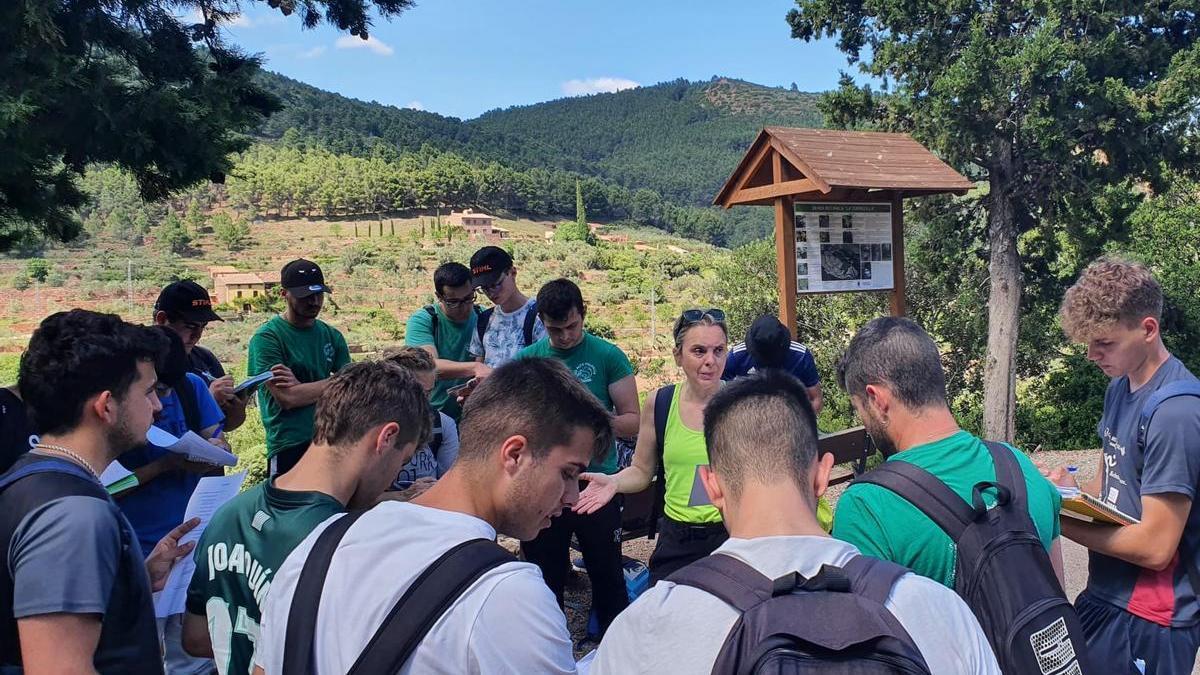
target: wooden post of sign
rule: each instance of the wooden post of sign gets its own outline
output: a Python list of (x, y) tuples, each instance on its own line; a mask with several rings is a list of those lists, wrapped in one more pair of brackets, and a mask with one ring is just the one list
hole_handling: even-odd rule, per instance
[[(782, 324), (787, 327), (794, 340), (797, 335), (797, 318), (796, 314), (797, 294), (797, 274), (795, 252), (795, 238), (794, 205), (791, 196), (784, 196), (774, 199), (777, 260), (777, 272), (780, 299), (779, 318)], [(772, 164), (774, 181), (778, 183), (783, 181), (782, 159), (778, 151), (772, 151)]]
[(903, 204), (901, 194), (893, 193), (891, 204), (891, 234), (893, 253), (893, 289), (891, 293), (891, 315), (896, 316), (902, 316), (906, 315), (904, 249), (903, 218)]

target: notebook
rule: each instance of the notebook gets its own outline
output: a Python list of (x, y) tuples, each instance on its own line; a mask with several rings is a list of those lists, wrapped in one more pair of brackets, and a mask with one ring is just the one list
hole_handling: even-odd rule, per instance
[(1113, 506), (1075, 488), (1058, 486), (1059, 493), (1062, 497), (1062, 511), (1075, 516), (1083, 516), (1096, 521), (1119, 525), (1127, 525), (1139, 522), (1138, 519), (1124, 513)]

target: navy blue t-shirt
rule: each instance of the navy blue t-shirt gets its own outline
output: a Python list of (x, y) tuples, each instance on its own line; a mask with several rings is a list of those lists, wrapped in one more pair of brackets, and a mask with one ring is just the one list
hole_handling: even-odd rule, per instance
[[(820, 380), (814, 359), (810, 351), (803, 344), (793, 341), (790, 346), (788, 358), (784, 369), (798, 379), (807, 387), (812, 387), (819, 384)], [(724, 380), (729, 380), (754, 373), (759, 365), (755, 362), (746, 348), (745, 343), (739, 343), (730, 348), (722, 378)]]
[[(1179, 493), (1195, 501), (1197, 484), (1200, 479), (1200, 398), (1185, 396), (1168, 399), (1155, 412), (1147, 431), (1145, 449), (1137, 446), (1137, 429), (1146, 400), (1161, 387), (1175, 381), (1196, 379), (1176, 357), (1170, 357), (1144, 386), (1130, 393), (1128, 377), (1115, 378), (1107, 389), (1103, 414), (1098, 427), (1106, 465), (1099, 498), (1125, 513), (1138, 518), (1142, 515), (1142, 495)], [(1089, 552), (1088, 592), (1093, 596), (1151, 622), (1170, 627), (1192, 626), (1200, 620), (1199, 589), (1192, 589), (1186, 566), (1200, 564), (1194, 552), (1200, 549), (1200, 510), (1193, 501), (1177, 555), (1164, 570), (1157, 572), (1095, 552)]]
[[(188, 502), (201, 476), (195, 473), (183, 471), (171, 471), (161, 475), (118, 500), (118, 504), (135, 531), (144, 554), (148, 554), (162, 537), (182, 522)], [(188, 372), (187, 379), (194, 391), (199, 410), (200, 429), (191, 429), (197, 432), (221, 423), (225, 418), (200, 376)], [(162, 411), (154, 425), (178, 437), (189, 431), (178, 395), (173, 392), (167, 396), (161, 397)], [(134, 470), (166, 455), (170, 451), (147, 444), (141, 448), (121, 454), (117, 460), (128, 469)]]

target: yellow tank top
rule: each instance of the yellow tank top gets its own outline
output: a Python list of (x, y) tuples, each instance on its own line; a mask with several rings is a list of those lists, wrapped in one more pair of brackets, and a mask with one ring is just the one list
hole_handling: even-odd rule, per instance
[(698, 468), (709, 464), (706, 445), (703, 433), (685, 426), (679, 414), (679, 401), (684, 384), (680, 384), (675, 387), (664, 435), (664, 451), (665, 495), (664, 514), (674, 520), (687, 523), (717, 523), (723, 521), (720, 513), (710, 502), (699, 476)]

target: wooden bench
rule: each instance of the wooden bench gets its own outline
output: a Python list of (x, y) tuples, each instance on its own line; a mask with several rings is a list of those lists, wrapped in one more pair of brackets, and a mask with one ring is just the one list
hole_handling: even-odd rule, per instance
[[(865, 472), (867, 460), (876, 450), (863, 426), (859, 426), (829, 434), (822, 434), (817, 441), (820, 454), (832, 453), (835, 459), (835, 466), (830, 479), (830, 485), (835, 485), (851, 481), (858, 475)], [(628, 540), (646, 536), (649, 528), (653, 501), (653, 483), (645, 490), (634, 494), (625, 495), (622, 513), (622, 540)]]

